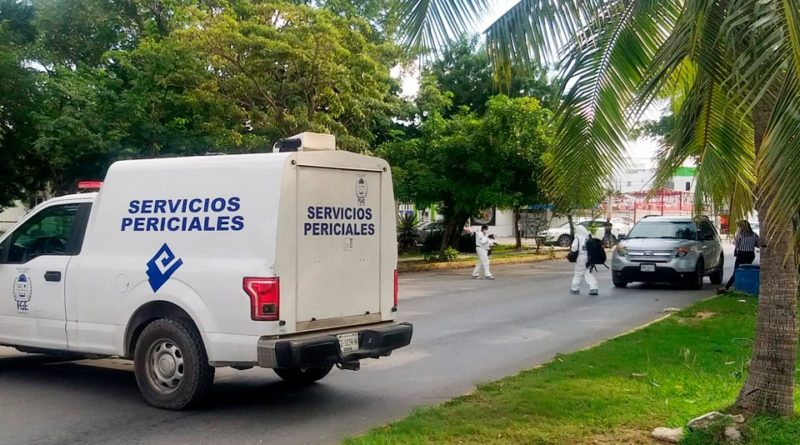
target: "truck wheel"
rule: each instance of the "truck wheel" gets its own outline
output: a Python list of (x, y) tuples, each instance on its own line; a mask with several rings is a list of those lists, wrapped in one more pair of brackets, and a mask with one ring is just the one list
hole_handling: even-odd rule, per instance
[(572, 241), (570, 235), (562, 235), (558, 238), (557, 242), (558, 246), (563, 247), (568, 247), (571, 245)]
[(301, 369), (297, 367), (291, 368), (274, 369), (274, 372), (282, 379), (288, 383), (296, 385), (306, 385), (311, 384), (323, 378), (331, 371), (333, 364), (317, 367)]
[(136, 344), (134, 360), (135, 374), (138, 386), (146, 401), (155, 407), (173, 410), (180, 410), (197, 404), (207, 395), (213, 384), (215, 369), (208, 365), (208, 359), (201, 337), (194, 327), (183, 321), (172, 319), (159, 319), (149, 324), (143, 331)]
[(704, 261), (702, 259), (698, 259), (695, 270), (695, 272), (690, 275), (688, 285), (690, 289), (696, 290), (701, 289), (703, 285), (704, 275)]
[(723, 282), (724, 266), (724, 256), (720, 254), (720, 257), (717, 269), (710, 277), (710, 282), (713, 284), (720, 284)]

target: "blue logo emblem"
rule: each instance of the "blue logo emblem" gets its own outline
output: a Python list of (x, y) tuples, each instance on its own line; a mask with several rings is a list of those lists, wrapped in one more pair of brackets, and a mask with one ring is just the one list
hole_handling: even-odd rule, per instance
[(154, 292), (157, 292), (183, 263), (182, 259), (176, 258), (174, 254), (165, 242), (154, 257), (147, 262), (147, 272), (148, 280)]
[(17, 311), (21, 313), (26, 313), (29, 309), (29, 305), (32, 295), (32, 288), (30, 280), (26, 274), (22, 273), (15, 280), (13, 284), (13, 291), (12, 293), (17, 305)]

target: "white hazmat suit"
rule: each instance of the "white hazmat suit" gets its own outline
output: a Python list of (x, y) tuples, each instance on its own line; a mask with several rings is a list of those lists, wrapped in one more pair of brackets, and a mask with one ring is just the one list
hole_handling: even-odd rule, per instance
[(483, 270), (484, 274), (487, 279), (493, 279), (492, 275), (490, 271), (490, 264), (488, 252), (494, 243), (488, 236), (488, 235), (481, 230), (476, 233), (476, 244), (477, 262), (472, 274), (473, 278), (479, 278), (481, 274), (481, 270)]
[(571, 251), (579, 253), (575, 266), (574, 275), (571, 286), (572, 293), (578, 293), (583, 282), (585, 280), (590, 289), (590, 293), (595, 294), (598, 292), (598, 284), (597, 280), (592, 274), (587, 265), (588, 259), (588, 255), (586, 247), (586, 241), (589, 237), (589, 233), (587, 229), (579, 225), (575, 227), (575, 238), (571, 246)]

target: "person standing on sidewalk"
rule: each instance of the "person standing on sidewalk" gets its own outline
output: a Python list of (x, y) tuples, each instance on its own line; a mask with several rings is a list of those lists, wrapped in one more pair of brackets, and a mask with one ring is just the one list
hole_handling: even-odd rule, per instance
[(735, 276), (736, 268), (743, 264), (752, 264), (755, 259), (755, 248), (758, 247), (760, 242), (759, 235), (754, 232), (748, 221), (744, 220), (739, 222), (738, 227), (738, 231), (734, 241), (735, 248), (734, 252), (735, 260), (734, 270), (723, 291), (728, 291), (735, 282)]
[(472, 274), (472, 279), (480, 279), (482, 269), (486, 280), (495, 280), (490, 271), (489, 249), (494, 245), (491, 235), (487, 235), (488, 229), (488, 225), (482, 225), (480, 231), (476, 233), (476, 244), (477, 262)]
[(590, 235), (585, 227), (579, 225), (575, 227), (575, 236), (570, 249), (572, 253), (577, 251), (578, 255), (575, 265), (575, 270), (570, 291), (571, 294), (579, 294), (584, 279), (590, 288), (589, 295), (598, 295), (598, 284), (597, 280), (593, 275), (589, 267), (589, 258), (586, 246), (586, 242)]

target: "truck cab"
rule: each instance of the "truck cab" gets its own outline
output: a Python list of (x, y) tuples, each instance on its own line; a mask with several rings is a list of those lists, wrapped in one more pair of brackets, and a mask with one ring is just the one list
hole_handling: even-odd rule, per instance
[(166, 409), (181, 409), (199, 402), (212, 386), (215, 367), (229, 366), (241, 369), (257, 366), (271, 368), (286, 381), (303, 384), (321, 379), (335, 366), (358, 370), (360, 359), (385, 357), (411, 341), (412, 325), (393, 321), (397, 310), (395, 211), (390, 168), (384, 160), (336, 150), (332, 137), (304, 133), (289, 152), (125, 161), (112, 164), (99, 192), (65, 196), (42, 203), (0, 239), (0, 343), (27, 352), (84, 354), (133, 358), (137, 382), (147, 402)]

